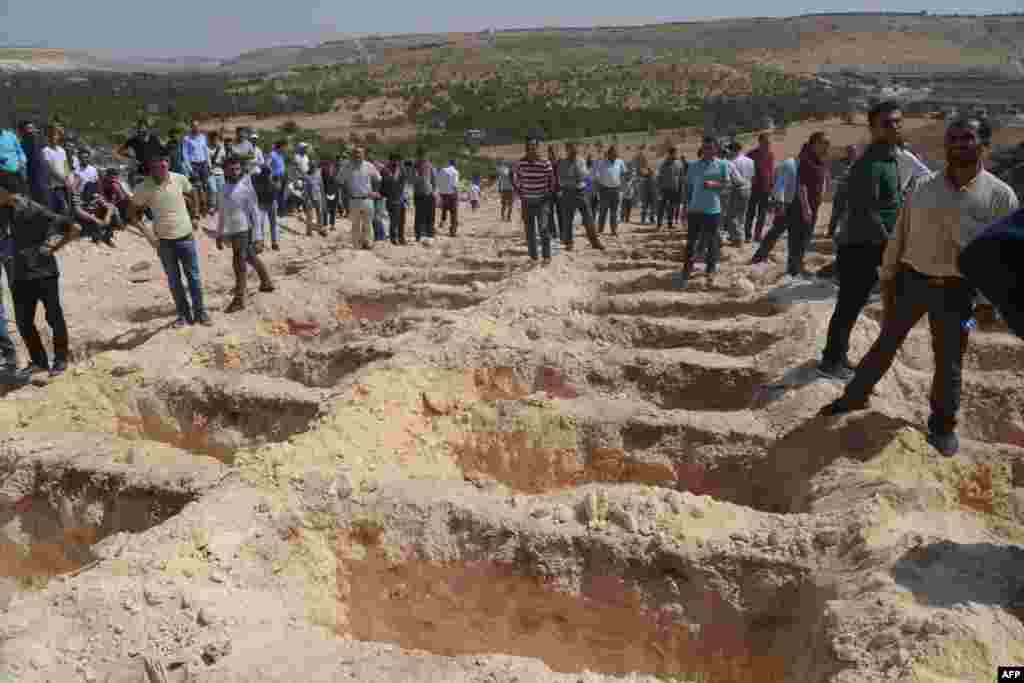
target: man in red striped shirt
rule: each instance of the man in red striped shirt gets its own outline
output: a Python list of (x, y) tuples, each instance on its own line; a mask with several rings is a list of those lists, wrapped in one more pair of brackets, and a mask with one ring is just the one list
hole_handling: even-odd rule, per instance
[(538, 157), (538, 140), (531, 138), (526, 141), (526, 156), (514, 166), (512, 177), (513, 185), (521, 200), (524, 215), (529, 256), (535, 263), (538, 259), (537, 241), (539, 236), (544, 264), (549, 264), (551, 259), (551, 248), (550, 237), (543, 228), (547, 208), (555, 189), (554, 169), (549, 161)]

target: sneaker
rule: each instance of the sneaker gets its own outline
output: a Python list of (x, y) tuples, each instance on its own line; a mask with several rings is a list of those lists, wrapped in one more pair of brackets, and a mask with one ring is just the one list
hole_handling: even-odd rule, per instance
[(546, 265), (550, 265), (551, 261), (551, 257), (544, 257), (542, 260), (543, 265), (548, 266)]
[(244, 309), (244, 302), (237, 297), (234, 297), (224, 311), (226, 313), (232, 313), (240, 311)]
[(277, 288), (271, 282), (267, 284), (261, 284), (259, 288), (259, 292), (269, 293), (274, 292)]
[(566, 242), (563, 242), (563, 245), (566, 251), (573, 251), (574, 247), (574, 243), (570, 241)]
[(959, 447), (959, 440), (956, 432), (938, 432), (930, 431), (927, 437), (927, 442), (933, 446), (939, 453), (945, 457), (953, 457), (958, 453)]
[(172, 329), (179, 329), (184, 328), (190, 325), (190, 322), (184, 318), (179, 317), (172, 325)]
[(817, 367), (817, 372), (825, 378), (846, 382), (852, 380), (855, 375), (855, 370), (845, 363), (835, 362), (823, 362)]
[(690, 278), (690, 273), (684, 270), (678, 273), (674, 273), (671, 280), (673, 288), (678, 289), (684, 289), (688, 283)]
[(819, 416), (825, 416), (830, 417), (839, 416), (857, 410), (865, 409), (868, 405), (866, 401), (858, 403), (849, 402), (841, 398), (825, 406), (818, 412)]
[(214, 326), (212, 320), (208, 314), (204, 313), (198, 317), (198, 322), (199, 324), (206, 327)]
[(59, 360), (55, 360), (49, 372), (50, 377), (56, 377), (64, 373), (67, 369), (68, 365), (66, 360), (61, 359)]
[(49, 368), (40, 366), (33, 363), (26, 366), (18, 371), (19, 373), (24, 374), (30, 377), (40, 374), (45, 373), (49, 373)]

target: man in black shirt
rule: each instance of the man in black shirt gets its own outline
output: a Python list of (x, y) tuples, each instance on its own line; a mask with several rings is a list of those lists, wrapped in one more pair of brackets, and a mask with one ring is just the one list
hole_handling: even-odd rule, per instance
[[(53, 255), (81, 233), (81, 227), (69, 217), (58, 215), (23, 196), (20, 178), (15, 174), (0, 172), (0, 231), (11, 235), (13, 255), (8, 270), (17, 326), (30, 354), (31, 364), (21, 372), (31, 375), (43, 371), (48, 371), (52, 377), (63, 373), (67, 367), (69, 347), (68, 332), (59, 297), (59, 266)], [(41, 301), (44, 305), (47, 321), (51, 328), (54, 351), (54, 361), (51, 367), (34, 321), (37, 304)]]
[(148, 160), (153, 157), (161, 155), (164, 151), (164, 146), (148, 121), (144, 119), (139, 121), (136, 133), (119, 148), (118, 153), (124, 155), (129, 150), (138, 164), (138, 174), (142, 176), (148, 176)]

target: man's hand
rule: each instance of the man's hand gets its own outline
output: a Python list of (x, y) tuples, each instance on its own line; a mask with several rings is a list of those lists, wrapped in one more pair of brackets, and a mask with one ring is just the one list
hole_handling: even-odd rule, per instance
[(216, 246), (217, 250), (222, 250), (224, 245), (223, 243), (223, 239), (221, 237), (217, 237), (216, 240)]

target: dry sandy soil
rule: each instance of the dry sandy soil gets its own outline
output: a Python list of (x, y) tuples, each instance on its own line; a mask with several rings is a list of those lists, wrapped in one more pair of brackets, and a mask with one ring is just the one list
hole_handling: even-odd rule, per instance
[[(546, 267), (529, 267), (519, 222), (498, 223), (493, 198), (453, 238), (444, 233), (433, 244), (352, 251), (345, 221), (325, 238), (307, 238), (289, 221), (281, 252), (266, 252), (279, 291), (255, 296), (246, 312), (223, 315), (231, 284), (230, 258), (201, 236), (202, 266), (215, 326), (172, 330), (173, 308), (151, 249), (126, 235), (116, 251), (79, 243), (63, 254), (64, 293), (76, 362), (65, 376), (0, 397), (0, 669), (21, 682), (256, 681), (505, 682), (692, 681), (822, 683), (991, 681), (997, 665), (1024, 661), (1024, 625), (1008, 605), (1023, 582), (1024, 500), (1014, 471), (1024, 452), (1024, 346), (993, 322), (974, 333), (966, 361), (961, 455), (946, 460), (927, 446), (922, 432), (932, 368), (926, 325), (916, 328), (868, 409), (837, 420), (814, 417), (841, 389), (813, 373), (835, 296), (830, 283), (792, 283), (782, 276), (783, 246), (769, 265), (749, 267), (750, 247), (725, 247), (722, 273), (712, 287), (698, 275), (685, 292), (669, 286), (681, 257), (684, 232), (629, 224), (599, 253), (580, 240)], [(853, 358), (864, 353), (878, 332), (878, 306), (872, 304), (852, 335)], [(808, 265), (827, 265), (831, 243), (818, 239)]]

